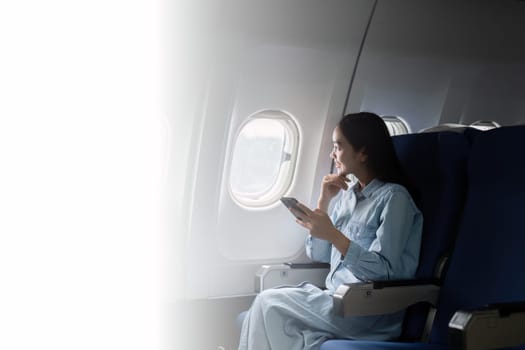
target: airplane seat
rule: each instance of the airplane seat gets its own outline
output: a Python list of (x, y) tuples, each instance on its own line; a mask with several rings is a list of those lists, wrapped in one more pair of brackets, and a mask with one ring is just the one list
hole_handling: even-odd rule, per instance
[(458, 225), (466, 193), (466, 162), (470, 146), (466, 137), (462, 134), (451, 132), (439, 132), (426, 134), (408, 134), (393, 137), (393, 143), (402, 166), (419, 196), (415, 200), (424, 217), (422, 248), (417, 274), (418, 278), (431, 278), (436, 277), (434, 271), (438, 258), (442, 256), (450, 245)]
[[(525, 255), (522, 251), (525, 244), (522, 218), (525, 211), (523, 196), (525, 192), (525, 165), (522, 151), (525, 147), (525, 126), (500, 128), (478, 133), (474, 137), (467, 163), (467, 195), (457, 236), (445, 276), (440, 286), (436, 317), (430, 335), (429, 342), (383, 342), (359, 340), (330, 340), (321, 345), (321, 350), (415, 349), (419, 350), (456, 348), (470, 350), (505, 348), (512, 349), (525, 349), (525, 302), (525, 280), (521, 269), (525, 266)], [(334, 297), (334, 306), (338, 301)]]
[[(423, 215), (423, 232), (420, 259), (416, 275), (416, 279), (429, 279), (442, 277), (443, 265), (455, 238), (466, 194), (466, 161), (469, 149), (469, 142), (464, 134), (448, 131), (431, 133), (411, 134), (393, 137), (393, 142), (399, 159), (407, 175), (418, 193), (417, 204)], [(401, 339), (414, 341), (419, 340), (422, 336), (429, 309), (429, 304), (420, 304), (409, 307), (405, 316)]]
[(445, 124), (441, 124), (426, 128), (419, 130), (419, 133), (440, 132), (446, 131), (462, 133), (464, 132), (464, 130), (469, 128), (469, 126), (464, 124), (452, 123), (443, 123)]
[[(322, 344), (320, 350), (420, 350), (418, 343), (397, 342), (354, 340), (333, 339), (335, 340), (330, 340)], [(446, 350), (440, 345), (426, 344), (424, 350)]]
[(495, 121), (491, 120), (478, 120), (470, 124), (471, 127), (481, 130), (488, 130), (501, 127), (501, 125)]
[[(525, 211), (525, 204), (523, 196), (525, 192), (525, 166), (523, 150), (525, 146), (525, 126), (496, 128), (479, 134), (474, 141), (468, 166), (468, 195), (455, 251), (442, 287), (435, 325), (430, 338), (431, 343), (462, 347), (472, 344), (457, 344), (458, 337), (461, 343), (461, 338), (456, 330), (447, 328), (451, 319), (458, 310), (477, 308), (492, 304), (517, 303), (525, 301), (525, 281), (522, 270), (525, 265), (523, 218)], [(485, 316), (485, 329), (472, 337), (485, 348), (497, 348), (502, 346), (490, 342), (498, 340), (498, 336), (489, 331), (503, 328), (507, 333), (501, 340), (504, 347), (516, 346), (520, 342), (512, 344), (512, 340), (521, 336), (521, 344), (525, 344), (525, 328), (522, 323), (501, 325), (497, 319), (490, 319)], [(523, 316), (523, 312), (513, 312), (508, 304), (509, 310), (504, 313), (506, 318)], [(454, 343), (448, 345), (449, 333)]]
[(426, 128), (420, 130), (419, 133), (437, 132), (446, 131), (450, 131), (454, 132), (463, 133), (468, 130), (473, 129), (484, 131), (492, 129), (501, 127), (500, 123), (490, 120), (478, 120), (468, 125), (464, 124), (452, 123), (445, 123), (430, 127)]

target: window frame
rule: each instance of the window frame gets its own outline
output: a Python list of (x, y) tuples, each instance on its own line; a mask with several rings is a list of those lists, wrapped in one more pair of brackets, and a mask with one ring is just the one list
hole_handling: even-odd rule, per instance
[[(282, 196), (289, 191), (293, 183), (295, 176), (299, 154), (301, 139), (301, 135), (298, 123), (290, 113), (280, 110), (266, 109), (254, 113), (247, 117), (239, 126), (233, 140), (233, 146), (230, 155), (230, 160), (228, 166), (228, 178), (227, 182), (228, 192), (233, 201), (239, 206), (246, 209), (262, 209), (270, 207), (279, 201)], [(266, 119), (278, 121), (282, 126), (284, 134), (282, 155), (277, 174), (268, 189), (258, 193), (253, 193), (243, 196), (241, 192), (237, 192), (233, 189), (232, 182), (232, 174), (234, 161), (234, 157), (238, 143), (239, 137), (247, 125), (261, 119)]]

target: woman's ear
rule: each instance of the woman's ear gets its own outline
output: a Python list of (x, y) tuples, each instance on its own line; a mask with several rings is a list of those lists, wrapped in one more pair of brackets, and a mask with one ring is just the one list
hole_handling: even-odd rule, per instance
[(368, 155), (365, 147), (363, 147), (358, 151), (357, 155), (357, 159), (362, 163), (366, 163), (368, 158)]

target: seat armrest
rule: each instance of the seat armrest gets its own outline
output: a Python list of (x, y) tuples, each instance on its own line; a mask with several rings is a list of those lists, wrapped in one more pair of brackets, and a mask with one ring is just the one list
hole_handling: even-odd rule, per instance
[(286, 285), (297, 285), (302, 282), (309, 282), (321, 288), (325, 288), (325, 279), (329, 271), (330, 265), (325, 263), (282, 263), (284, 264), (266, 265), (262, 265), (256, 273), (255, 280), (255, 292), (260, 292), (266, 289)]
[(344, 284), (337, 288), (333, 296), (334, 310), (337, 315), (342, 317), (355, 316), (363, 316), (387, 314), (397, 312), (405, 309), (409, 306), (421, 302), (425, 302), (436, 305), (440, 289), (439, 281), (435, 279), (430, 280), (400, 280)]
[(525, 334), (524, 330), (525, 318), (525, 302), (519, 302), (517, 303), (511, 303), (495, 304), (473, 310), (460, 310), (456, 312), (449, 323), (449, 342), (451, 347), (459, 349), (471, 350), (492, 349), (511, 347), (517, 346), (525, 343)]

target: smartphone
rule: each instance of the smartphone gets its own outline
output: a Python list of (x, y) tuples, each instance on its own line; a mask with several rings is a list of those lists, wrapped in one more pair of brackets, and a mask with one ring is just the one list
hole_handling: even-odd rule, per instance
[[(292, 197), (283, 197), (280, 199), (283, 204), (295, 215), (291, 210), (293, 208), (298, 211), (304, 214), (305, 215), (307, 215), (302, 209), (298, 207), (297, 203), (298, 203), (297, 199)], [(295, 217), (300, 220), (302, 220), (298, 217)]]

